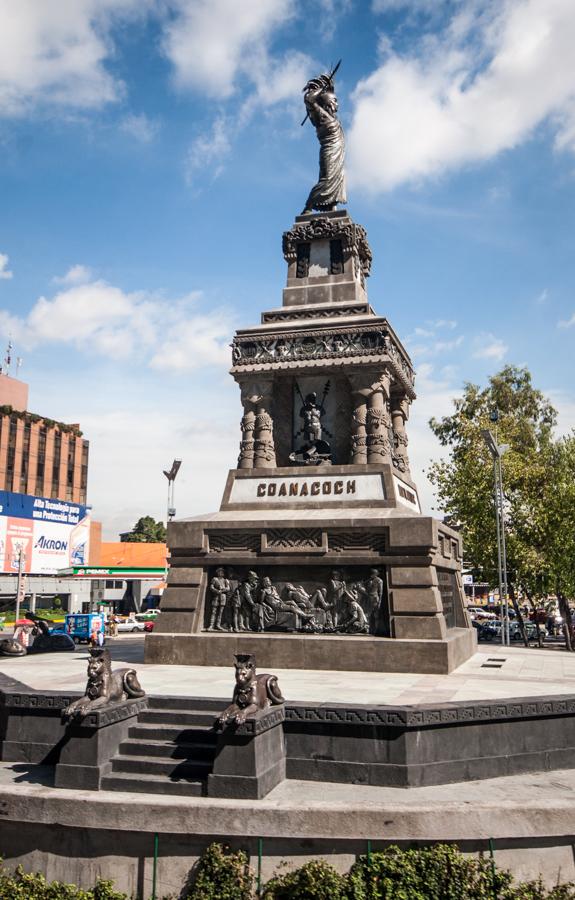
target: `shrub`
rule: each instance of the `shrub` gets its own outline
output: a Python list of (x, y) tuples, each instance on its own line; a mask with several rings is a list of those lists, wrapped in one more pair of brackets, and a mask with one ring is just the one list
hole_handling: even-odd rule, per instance
[(341, 876), (333, 867), (323, 860), (309, 862), (296, 870), (275, 876), (267, 883), (263, 895), (263, 900), (344, 900), (348, 897), (346, 889), (347, 880), (346, 876)]
[(247, 854), (242, 851), (233, 852), (227, 847), (217, 843), (212, 843), (202, 855), (191, 874), (191, 885), (184, 890), (181, 896), (190, 900), (250, 900), (253, 896), (254, 876), (252, 871), (249, 867)]
[(99, 879), (94, 888), (86, 891), (72, 884), (67, 884), (56, 881), (48, 882), (44, 876), (38, 873), (26, 874), (19, 865), (13, 873), (1, 866), (0, 870), (0, 900), (130, 900), (125, 893), (116, 892), (113, 888), (113, 882)]
[(449, 845), (437, 845), (428, 848), (401, 850), (393, 845), (384, 851), (372, 854), (370, 858), (360, 857), (348, 872), (346, 900), (496, 900), (575, 900), (575, 885), (570, 884), (558, 886), (548, 891), (540, 880), (518, 884), (514, 884), (513, 876), (508, 871), (493, 867), (490, 860), (465, 857), (456, 847)]
[(495, 897), (504, 900), (512, 896), (508, 891), (513, 877), (505, 871), (496, 870), (494, 875), (488, 860), (466, 858), (454, 847), (447, 845), (437, 845), (430, 848), (401, 850), (394, 846), (366, 857), (360, 857), (348, 874), (348, 900), (491, 900)]

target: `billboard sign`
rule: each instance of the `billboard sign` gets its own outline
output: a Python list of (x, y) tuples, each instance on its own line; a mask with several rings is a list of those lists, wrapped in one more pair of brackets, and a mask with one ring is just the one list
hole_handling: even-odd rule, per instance
[(13, 574), (18, 572), (20, 556), (22, 552), (23, 571), (32, 574), (56, 574), (58, 570), (76, 565), (88, 564), (90, 521), (90, 507), (65, 501), (0, 491), (0, 571)]

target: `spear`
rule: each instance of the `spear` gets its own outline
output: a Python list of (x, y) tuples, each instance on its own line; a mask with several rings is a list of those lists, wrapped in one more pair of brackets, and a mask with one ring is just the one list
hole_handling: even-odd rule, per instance
[[(331, 82), (332, 81), (340, 66), (343, 59), (340, 59), (336, 65), (332, 70), (328, 78)], [(309, 117), (309, 112), (306, 112), (306, 115), (302, 121), (300, 126), (303, 126), (306, 122)]]

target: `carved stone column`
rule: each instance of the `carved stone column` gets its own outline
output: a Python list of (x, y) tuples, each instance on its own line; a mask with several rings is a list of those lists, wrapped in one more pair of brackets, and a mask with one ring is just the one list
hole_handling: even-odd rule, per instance
[(240, 444), (240, 452), (238, 462), (238, 469), (254, 468), (254, 441), (255, 419), (255, 412), (249, 408), (246, 400), (246, 406), (244, 415), (241, 421), (242, 438)]
[(373, 373), (358, 373), (348, 376), (351, 387), (353, 403), (353, 410), (351, 426), (351, 464), (367, 464), (367, 400), (372, 392)]
[(389, 438), (389, 432), (391, 425), (391, 420), (389, 414), (389, 375), (385, 372), (377, 382), (372, 385), (373, 390), (369, 397), (367, 412), (367, 463), (372, 464), (389, 462), (391, 457), (391, 450)]
[(392, 455), (394, 466), (401, 472), (409, 473), (409, 460), (407, 451), (408, 439), (405, 426), (409, 413), (409, 401), (407, 397), (393, 397), (391, 401), (391, 413), (394, 441), (394, 445)]
[(265, 468), (274, 468), (276, 464), (276, 459), (273, 435), (273, 420), (270, 413), (272, 394), (272, 382), (258, 383), (259, 393), (253, 400), (255, 407), (254, 453), (254, 467)]

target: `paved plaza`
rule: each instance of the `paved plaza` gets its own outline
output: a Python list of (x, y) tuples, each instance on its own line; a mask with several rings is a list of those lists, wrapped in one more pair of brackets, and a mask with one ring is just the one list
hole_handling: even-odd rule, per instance
[[(489, 645), (480, 647), (475, 655), (449, 675), (436, 675), (318, 671), (274, 669), (286, 700), (326, 703), (392, 704), (413, 705), (459, 701), (491, 700), (575, 693), (575, 654), (554, 650)], [(123, 662), (136, 667), (142, 685), (148, 694), (229, 699), (233, 686), (233, 667), (218, 667), (145, 664), (136, 660), (142, 639), (129, 637), (113, 642), (114, 665), (118, 666)], [(82, 647), (72, 654), (49, 654), (42, 656), (0, 661), (0, 671), (37, 690), (84, 691), (88, 650)]]

